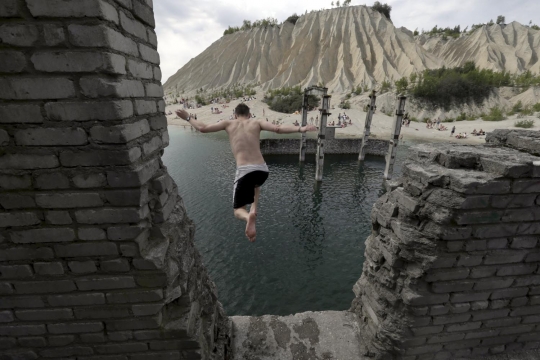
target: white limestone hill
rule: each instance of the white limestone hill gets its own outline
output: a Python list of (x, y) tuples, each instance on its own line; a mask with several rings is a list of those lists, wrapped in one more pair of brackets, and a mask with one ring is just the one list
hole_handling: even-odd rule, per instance
[(515, 96), (510, 99), (511, 103), (514, 104), (518, 103), (520, 100), (522, 103), (522, 105), (527, 107), (530, 106), (540, 103), (540, 87), (532, 87), (530, 88), (524, 92)]
[(184, 66), (164, 84), (165, 90), (175, 88), (185, 93), (198, 89), (224, 88), (234, 84), (257, 84), (266, 89), (297, 85), (307, 86), (322, 83), (336, 93), (348, 91), (354, 86), (361, 84), (368, 86), (388, 80), (396, 80), (427, 68), (437, 68), (443, 66), (443, 61), (427, 51), (414, 39), (412, 32), (404, 28), (398, 29), (381, 14), (365, 6), (351, 6), (309, 13), (299, 18), (295, 25), (287, 22), (280, 26), (253, 29), (224, 36)]
[(540, 50), (540, 31), (524, 26), (517, 22), (504, 25), (495, 24), (490, 26), (485, 25), (469, 34), (464, 34), (456, 39), (450, 38), (445, 40), (440, 36), (433, 36), (421, 35), (417, 37), (417, 41), (423, 48), (443, 61), (447, 67), (460, 66), (471, 60), (480, 68), (490, 69), (500, 71), (504, 70), (513, 73), (520, 73), (527, 70), (536, 73), (540, 73), (540, 64), (539, 60)]

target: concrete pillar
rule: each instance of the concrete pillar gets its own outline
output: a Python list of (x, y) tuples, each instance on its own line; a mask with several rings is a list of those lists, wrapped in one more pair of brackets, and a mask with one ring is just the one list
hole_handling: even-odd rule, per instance
[[(304, 92), (304, 93), (302, 109), (302, 117), (301, 126), (306, 126), (307, 124), (307, 120), (309, 107), (308, 100), (308, 91)], [(301, 135), (300, 150), (300, 155), (299, 159), (301, 162), (305, 161), (305, 155), (307, 146), (306, 141), (306, 133), (302, 133)]]
[[(537, 270), (540, 263), (540, 214), (538, 200), (540, 196), (540, 158), (517, 150), (491, 146), (452, 145), (439, 143), (416, 146), (412, 149), (398, 186), (377, 201), (371, 214), (373, 229), (366, 242), (365, 259), (362, 276), (354, 287), (356, 296), (351, 309), (357, 314), (365, 343), (364, 353), (375, 359), (435, 359), (482, 358), (487, 355), (536, 349), (540, 348), (540, 311), (538, 299), (540, 295), (540, 280)], [(487, 141), (538, 154), (540, 142), (535, 132), (502, 130), (488, 135)]]
[(393, 172), (393, 167), (395, 162), (395, 158), (397, 151), (397, 147), (399, 143), (400, 131), (401, 131), (402, 121), (404, 113), (406, 98), (405, 96), (398, 96), (396, 106), (396, 116), (394, 121), (394, 125), (392, 129), (391, 137), (390, 142), (388, 153), (386, 157), (386, 165), (384, 175), (384, 179), (389, 180), (392, 178)]
[(0, 60), (0, 340), (2, 356), (9, 359), (66, 358), (106, 359), (111, 354), (118, 358), (134, 360), (152, 358), (194, 358), (210, 359), (223, 353), (228, 330), (222, 308), (217, 299), (215, 287), (206, 274), (200, 256), (193, 243), (194, 226), (187, 216), (176, 186), (161, 161), (163, 150), (169, 143), (153, 11), (151, 0), (73, 0), (53, 1), (31, 0), (3, 0), (0, 6)]
[(316, 181), (322, 181), (323, 177), (324, 157), (324, 147), (326, 131), (327, 119), (330, 114), (328, 111), (330, 107), (330, 95), (326, 95), (326, 91), (324, 91), (324, 95), (322, 99), (322, 104), (320, 125), (319, 130), (317, 143), (316, 164)]
[(370, 95), (370, 102), (365, 121), (365, 125), (363, 134), (363, 138), (358, 160), (363, 161), (365, 158), (367, 143), (369, 138), (372, 119), (376, 102), (376, 92), (374, 89)]

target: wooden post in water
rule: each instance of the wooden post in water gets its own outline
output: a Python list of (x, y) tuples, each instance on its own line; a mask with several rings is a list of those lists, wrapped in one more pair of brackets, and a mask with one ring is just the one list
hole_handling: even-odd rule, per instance
[(360, 151), (358, 160), (363, 161), (365, 158), (366, 147), (370, 133), (371, 124), (375, 106), (376, 100), (376, 92), (377, 91), (373, 90), (369, 97), (372, 98), (366, 116), (363, 138)]
[(318, 137), (317, 145), (316, 162), (316, 170), (315, 181), (322, 181), (323, 176), (324, 156), (324, 143), (326, 131), (327, 119), (328, 115), (331, 115), (328, 111), (330, 107), (330, 101), (331, 95), (326, 95), (328, 89), (324, 88), (324, 92), (322, 104), (321, 114), (321, 118)]
[(393, 168), (397, 151), (397, 147), (399, 142), (399, 138), (402, 125), (402, 121), (404, 113), (406, 100), (406, 96), (400, 94), (397, 98), (397, 104), (396, 115), (393, 130), (391, 136), (388, 153), (386, 157), (386, 166), (384, 174), (384, 178), (387, 180), (391, 180), (393, 173)]
[[(307, 124), (308, 110), (308, 100), (309, 88), (305, 90), (303, 99), (302, 112), (302, 117), (301, 126), (306, 126)], [(306, 161), (305, 160), (305, 154), (307, 145), (306, 140), (306, 133), (302, 133), (301, 135), (300, 150), (300, 159), (299, 157), (300, 162)]]

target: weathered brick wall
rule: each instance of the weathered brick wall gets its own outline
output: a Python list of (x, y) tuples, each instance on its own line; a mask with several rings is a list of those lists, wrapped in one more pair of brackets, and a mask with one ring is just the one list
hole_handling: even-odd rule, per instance
[[(379, 199), (372, 211), (373, 230), (366, 243), (365, 260), (362, 276), (354, 287), (356, 296), (351, 309), (358, 315), (363, 331), (367, 354), (377, 359), (453, 359), (540, 348), (540, 162), (538, 157), (513, 149), (491, 146), (468, 146), (432, 144), (415, 147), (403, 170), (402, 184)], [(531, 149), (539, 143), (520, 141), (520, 149)]]
[(198, 359), (223, 358), (228, 329), (214, 284), (209, 280), (193, 241), (194, 226), (187, 217), (175, 185), (161, 161), (162, 150), (169, 143), (162, 90), (152, 0), (0, 0), (0, 359), (60, 358), (65, 359)]

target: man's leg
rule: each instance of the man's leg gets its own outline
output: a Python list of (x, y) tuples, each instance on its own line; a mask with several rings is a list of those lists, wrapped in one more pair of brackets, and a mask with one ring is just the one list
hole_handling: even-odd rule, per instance
[(257, 209), (259, 197), (261, 189), (261, 187), (256, 187), (255, 190), (254, 197), (254, 201), (252, 205), (251, 206), (249, 214), (250, 213), (251, 214), (252, 213), (256, 215), (257, 215)]
[(248, 213), (245, 206), (240, 208), (234, 209), (234, 214), (237, 219), (242, 220), (247, 222), (246, 227), (245, 233), (248, 238), (249, 242), (254, 242), (256, 237), (256, 228), (255, 224), (256, 220), (256, 214), (252, 213)]

